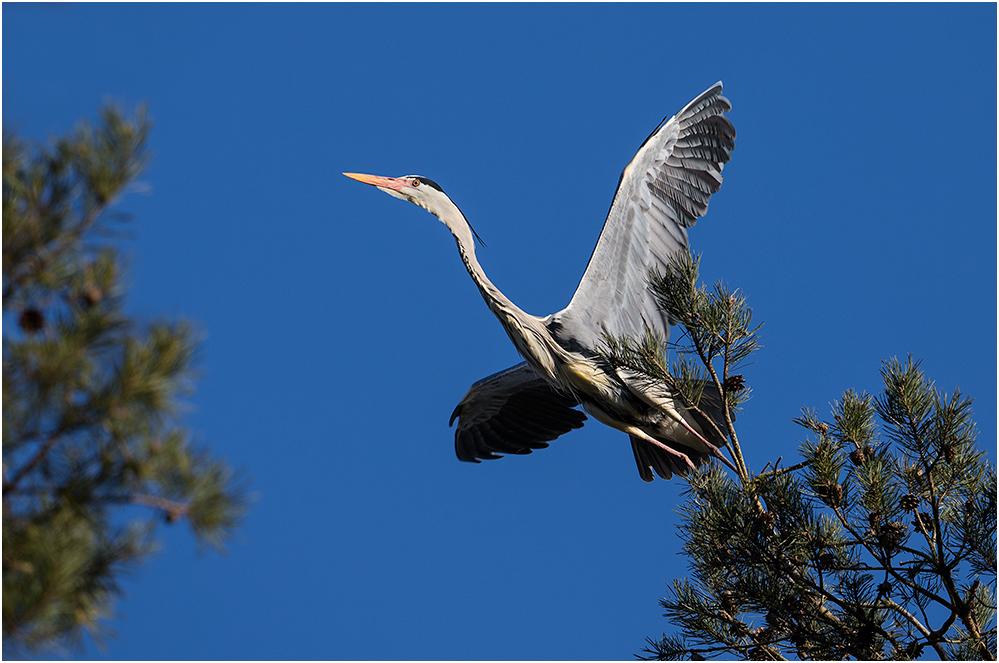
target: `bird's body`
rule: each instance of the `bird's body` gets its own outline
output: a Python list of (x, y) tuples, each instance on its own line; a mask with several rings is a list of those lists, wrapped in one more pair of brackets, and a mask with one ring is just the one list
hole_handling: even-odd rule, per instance
[[(416, 175), (399, 178), (346, 174), (401, 199), (408, 200), (435, 214), (452, 232), (463, 262), (489, 308), (494, 312), (525, 362), (474, 383), (455, 410), (451, 422), (457, 419), (456, 450), (459, 459), (476, 462), (506, 454), (527, 454), (582, 424), (586, 417), (574, 408), (579, 405), (599, 422), (629, 434), (641, 477), (650, 482), (655, 472), (667, 480), (675, 473), (682, 475), (711, 456), (727, 461), (718, 449), (726, 441), (701, 413), (680, 407), (666, 390), (655, 391), (637, 376), (604, 360), (598, 349), (606, 335), (638, 336), (648, 329), (666, 339), (670, 322), (658, 307), (646, 283), (650, 269), (664, 272), (671, 256), (687, 247), (686, 229), (706, 212), (709, 197), (721, 187), (721, 170), (734, 146), (735, 131), (723, 113), (730, 109), (719, 82), (650, 134), (624, 172), (601, 235), (578, 289), (566, 309), (542, 318), (522, 311), (488, 280), (475, 255), (475, 234), (464, 215), (434, 181)], [(720, 418), (717, 402), (706, 391), (699, 409), (717, 422)]]

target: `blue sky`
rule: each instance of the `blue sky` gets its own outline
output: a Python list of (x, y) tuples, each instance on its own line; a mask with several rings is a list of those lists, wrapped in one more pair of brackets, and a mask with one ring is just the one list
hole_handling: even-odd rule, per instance
[(822, 411), (848, 387), (878, 392), (880, 361), (912, 352), (941, 389), (972, 394), (983, 446), (996, 453), (996, 5), (786, 5), (431, 5), (349, 5), (3, 5), (3, 127), (35, 138), (64, 133), (110, 98), (127, 108), (146, 101), (155, 120), (148, 194), (129, 195), (120, 207), (135, 216), (129, 307), (138, 317), (191, 317), (205, 329), (203, 372), (186, 421), (199, 439), (251, 476), (257, 500), (228, 555), (199, 554), (183, 527), (163, 527), (164, 550), (128, 581), (107, 653), (87, 647), (86, 656), (122, 659), (626, 659), (667, 628), (656, 600), (685, 568), (674, 529), (681, 482), (640, 482), (626, 436), (592, 421), (540, 453), (475, 465), (457, 462), (447, 416), (472, 382), (519, 360), (465, 272), (446, 229), (427, 213), (342, 177), (341, 171), (426, 175), (441, 183), (489, 245), (478, 254), (490, 278), (525, 311), (543, 315), (566, 306), (593, 248), (621, 170), (657, 123), (721, 78), (739, 136), (723, 187), (690, 237), (706, 278), (742, 288), (761, 322), (764, 347), (744, 373), (755, 395), (737, 423), (751, 466), (794, 455), (804, 432), (789, 421), (803, 405)]

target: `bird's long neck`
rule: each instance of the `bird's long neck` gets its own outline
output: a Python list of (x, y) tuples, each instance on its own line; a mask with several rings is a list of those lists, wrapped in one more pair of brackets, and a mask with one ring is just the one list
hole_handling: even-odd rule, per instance
[(500, 321), (517, 350), (536, 371), (554, 380), (558, 380), (556, 358), (566, 353), (554, 340), (540, 318), (529, 314), (518, 307), (489, 280), (476, 257), (473, 233), (466, 219), (456, 207), (439, 217), (451, 231), (455, 239), (462, 260), (486, 303)]

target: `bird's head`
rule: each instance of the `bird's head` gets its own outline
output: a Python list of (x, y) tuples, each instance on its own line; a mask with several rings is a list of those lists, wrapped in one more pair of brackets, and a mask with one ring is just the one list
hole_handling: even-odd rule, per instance
[(409, 201), (421, 207), (438, 216), (443, 212), (454, 205), (436, 182), (425, 177), (416, 175), (409, 175), (396, 178), (354, 173), (342, 173), (348, 177), (369, 184), (394, 197)]
[(408, 201), (425, 209), (439, 218), (457, 236), (463, 225), (483, 246), (484, 243), (468, 222), (457, 206), (443, 191), (439, 184), (425, 177), (414, 174), (396, 178), (354, 173), (342, 173), (348, 177), (369, 184), (394, 197)]

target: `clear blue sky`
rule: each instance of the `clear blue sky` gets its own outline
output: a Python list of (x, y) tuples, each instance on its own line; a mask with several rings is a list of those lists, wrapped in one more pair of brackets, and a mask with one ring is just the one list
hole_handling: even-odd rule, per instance
[(3, 5), (3, 126), (34, 138), (63, 133), (109, 98), (127, 107), (146, 101), (155, 120), (148, 194), (130, 195), (120, 208), (135, 215), (129, 306), (139, 317), (182, 316), (199, 321), (205, 332), (203, 372), (187, 421), (199, 439), (251, 476), (257, 500), (228, 556), (200, 555), (183, 527), (162, 527), (164, 550), (125, 583), (127, 591), (107, 654), (88, 648), (88, 657), (176, 659), (626, 659), (668, 627), (657, 604), (669, 581), (686, 571), (674, 529), (681, 482), (640, 482), (626, 436), (592, 421), (540, 453), (475, 465), (457, 462), (447, 416), (472, 382), (519, 360), (466, 274), (445, 227), (421, 210), (340, 176), (341, 171), (427, 175), (444, 185), (489, 245), (478, 254), (492, 280), (527, 312), (545, 315), (567, 304), (596, 240), (621, 170), (656, 123), (721, 78), (739, 136), (723, 187), (690, 237), (708, 280), (720, 278), (744, 290), (755, 310), (765, 347), (744, 374), (756, 393), (738, 424), (752, 466), (794, 455), (804, 432), (790, 422), (802, 405), (823, 411), (849, 387), (878, 392), (880, 361), (912, 352), (942, 389), (974, 395), (982, 445), (996, 453), (996, 6), (978, 5), (428, 5), (391, 5)]

